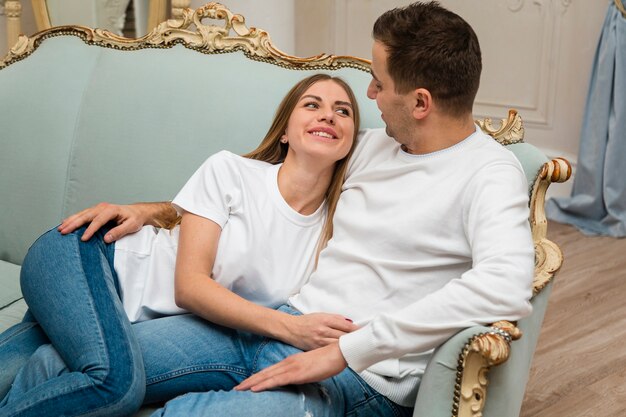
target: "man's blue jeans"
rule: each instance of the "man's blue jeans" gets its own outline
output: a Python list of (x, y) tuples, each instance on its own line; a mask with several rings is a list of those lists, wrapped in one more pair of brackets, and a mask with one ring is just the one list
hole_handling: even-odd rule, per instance
[[(117, 291), (117, 278), (113, 269), (113, 246), (103, 243), (104, 230), (88, 242), (80, 242), (81, 230), (63, 237), (56, 229), (45, 233), (31, 247), (23, 263), (21, 271), (21, 289), (30, 310), (23, 322), (0, 334), (0, 363), (26, 364), (20, 368), (10, 391), (0, 404), (0, 416), (80, 415), (90, 412), (89, 416), (112, 415), (130, 415), (140, 407), (145, 393), (145, 374), (139, 345), (123, 310)], [(0, 382), (0, 387), (7, 387), (7, 380)], [(58, 367), (57, 363), (64, 363), (63, 369)], [(5, 380), (11, 375), (3, 374)]]
[[(267, 415), (277, 416), (306, 415), (307, 410), (314, 415), (389, 416), (410, 415), (410, 409), (397, 406), (372, 389), (356, 374), (348, 369), (337, 376), (317, 384), (310, 384), (263, 393), (239, 392), (229, 390), (253, 373), (300, 351), (295, 348), (277, 341), (215, 325), (191, 314), (162, 318), (134, 324), (130, 336), (125, 326), (120, 326), (119, 333), (114, 339), (124, 336), (130, 342), (119, 345), (119, 351), (113, 355), (101, 354), (113, 366), (128, 367), (128, 358), (136, 357), (135, 338), (145, 367), (145, 379), (141, 380), (145, 391), (145, 403), (163, 402), (189, 392), (201, 392), (205, 394), (190, 394), (169, 403), (163, 412), (167, 414), (197, 415), (201, 412), (213, 415)], [(67, 368), (75, 369), (62, 352), (67, 350), (63, 341), (50, 337), (56, 349), (47, 343), (39, 325), (27, 320), (0, 335), (0, 363), (8, 357), (23, 364), (4, 403), (10, 406), (32, 402), (31, 395), (70, 373)], [(104, 248), (106, 262), (93, 255), (90, 259), (97, 265), (79, 267), (85, 271), (94, 269), (109, 291), (89, 292), (76, 291), (68, 282), (59, 286), (65, 288), (64, 297), (72, 300), (78, 305), (69, 307), (71, 315), (60, 308), (55, 312), (48, 310), (41, 325), (47, 332), (47, 326), (65, 331), (91, 345), (107, 346), (109, 336), (96, 329), (77, 331), (73, 324), (89, 313), (74, 312), (77, 308), (90, 309), (86, 305), (107, 303), (108, 314), (99, 313), (109, 321), (126, 324), (127, 320), (114, 287), (116, 280), (112, 268), (112, 245), (104, 245), (101, 233), (91, 247)], [(62, 409), (76, 411), (67, 415), (80, 415), (79, 410), (94, 409), (93, 398), (83, 398), (85, 407), (59, 408), (57, 403), (58, 391), (44, 391), (49, 397), (45, 404), (50, 415), (59, 415)], [(75, 264), (77, 258), (63, 259), (62, 253), (52, 254), (51, 246), (64, 239), (50, 231), (52, 242), (45, 242), (46, 253), (38, 253), (37, 257), (54, 257), (58, 262)], [(117, 381), (111, 390), (120, 392), (126, 390), (128, 396), (135, 396), (135, 401), (128, 408), (129, 412), (144, 399), (143, 391), (139, 389), (128, 389), (128, 381)], [(36, 317), (47, 302), (45, 294), (39, 293), (32, 302), (44, 305), (32, 308)], [(102, 414), (113, 415), (124, 415), (109, 409)], [(292, 314), (299, 314), (286, 306), (282, 310)], [(77, 231), (71, 240), (76, 241), (83, 231)], [(76, 265), (64, 265), (62, 269), (77, 269)], [(83, 395), (99, 397), (93, 390)], [(0, 408), (0, 416), (11, 415)], [(138, 381), (143, 376), (138, 369), (136, 374)], [(0, 380), (0, 388), (8, 382)], [(89, 281), (93, 278), (72, 278)], [(30, 252), (40, 245), (36, 243)], [(87, 260), (84, 256), (79, 265)], [(8, 374), (4, 379), (14, 378)], [(114, 381), (105, 378), (105, 383)], [(76, 242), (69, 246), (81, 245)]]

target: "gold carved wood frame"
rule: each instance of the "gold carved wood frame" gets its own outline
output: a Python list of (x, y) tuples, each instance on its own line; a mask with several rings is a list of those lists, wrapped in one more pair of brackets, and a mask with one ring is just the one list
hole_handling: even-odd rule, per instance
[[(109, 31), (78, 26), (64, 26), (47, 29), (29, 38), (23, 35), (0, 64), (1, 69), (30, 55), (45, 38), (70, 34), (79, 37), (88, 44), (122, 50), (135, 50), (147, 48), (170, 48), (174, 45), (179, 44), (202, 53), (215, 54), (242, 51), (248, 58), (294, 69), (331, 69), (350, 67), (370, 72), (370, 61), (350, 56), (338, 56), (323, 54), (306, 58), (296, 57), (283, 53), (272, 44), (269, 34), (263, 30), (246, 26), (244, 17), (233, 13), (221, 4), (212, 2), (194, 11), (185, 7), (175, 14), (176, 18), (160, 23), (149, 33), (141, 38), (129, 39), (115, 35)], [(492, 324), (491, 331), (475, 336), (468, 341), (459, 356), (456, 388), (451, 398), (451, 416), (481, 416), (485, 404), (489, 367), (505, 362), (509, 358), (511, 342), (521, 337), (521, 332), (511, 323), (505, 321)], [(545, 163), (539, 172), (532, 188), (530, 199), (530, 221), (535, 247), (536, 259), (534, 285), (534, 294), (539, 293), (548, 283), (561, 266), (563, 259), (560, 249), (546, 237), (547, 225), (544, 208), (546, 191), (551, 182), (564, 182), (571, 176), (571, 167), (565, 159), (555, 159)], [(524, 133), (522, 120), (515, 110), (510, 110), (508, 118), (500, 120), (499, 127), (494, 127), (490, 119), (476, 121), (483, 130), (503, 145), (522, 142)], [(204, 24), (204, 19), (210, 19), (219, 23)]]

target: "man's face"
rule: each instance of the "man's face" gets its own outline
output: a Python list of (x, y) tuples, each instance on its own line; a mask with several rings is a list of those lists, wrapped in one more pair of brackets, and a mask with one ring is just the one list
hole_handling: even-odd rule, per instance
[(410, 136), (410, 132), (413, 127), (413, 118), (411, 112), (412, 104), (408, 95), (400, 95), (395, 92), (395, 85), (388, 72), (387, 67), (387, 53), (384, 44), (374, 40), (372, 51), (372, 80), (368, 86), (367, 95), (370, 99), (376, 100), (377, 106), (381, 112), (381, 116), (386, 125), (386, 133), (400, 143), (404, 143)]

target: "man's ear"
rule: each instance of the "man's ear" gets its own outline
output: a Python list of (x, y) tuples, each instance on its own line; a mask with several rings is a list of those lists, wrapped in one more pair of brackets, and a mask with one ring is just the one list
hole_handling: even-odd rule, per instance
[(427, 115), (431, 112), (433, 104), (432, 97), (431, 93), (426, 89), (422, 88), (418, 88), (412, 92), (414, 105), (412, 114), (415, 119), (420, 120), (424, 119)]

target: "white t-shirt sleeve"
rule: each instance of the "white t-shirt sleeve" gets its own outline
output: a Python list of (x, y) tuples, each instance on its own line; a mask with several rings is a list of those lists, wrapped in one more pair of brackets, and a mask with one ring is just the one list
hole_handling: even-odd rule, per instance
[(240, 176), (233, 172), (236, 168), (231, 159), (232, 155), (226, 151), (221, 151), (209, 157), (191, 177), (171, 203), (181, 215), (185, 211), (201, 216), (213, 221), (223, 228), (229, 218), (229, 214), (240, 197), (241, 186), (236, 184)]

